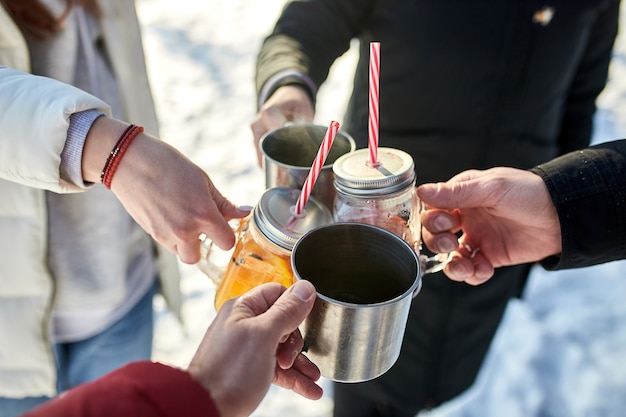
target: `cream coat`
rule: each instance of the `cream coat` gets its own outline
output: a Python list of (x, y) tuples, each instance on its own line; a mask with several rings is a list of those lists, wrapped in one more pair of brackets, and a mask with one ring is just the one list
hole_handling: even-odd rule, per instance
[[(49, 312), (54, 294), (54, 282), (47, 267), (47, 235), (45, 190), (63, 193), (78, 192), (82, 189), (61, 179), (59, 175), (60, 156), (67, 134), (70, 114), (88, 109), (99, 109), (108, 113), (109, 107), (98, 99), (75, 88), (44, 78), (25, 74), (29, 69), (28, 53), (25, 41), (2, 6), (0, 6), (0, 64), (9, 68), (0, 68), (0, 262), (2, 269), (0, 280), (0, 397), (19, 398), (25, 396), (55, 396), (55, 367), (50, 340)], [(138, 22), (133, 1), (108, 0), (100, 3), (103, 10), (103, 28), (114, 70), (120, 82), (125, 120), (143, 125), (150, 134), (158, 135), (156, 116), (147, 78)], [(158, 246), (161, 287), (171, 309), (180, 317), (181, 301), (177, 260), (171, 253)], [(37, 129), (24, 129), (35, 124)]]

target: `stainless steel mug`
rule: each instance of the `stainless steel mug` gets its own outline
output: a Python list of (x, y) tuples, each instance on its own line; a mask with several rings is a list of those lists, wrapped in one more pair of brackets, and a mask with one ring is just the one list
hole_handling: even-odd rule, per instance
[(380, 227), (361, 223), (335, 223), (316, 228), (303, 235), (296, 243), (292, 252), (291, 264), (296, 279), (305, 279), (313, 283), (317, 291), (316, 300), (312, 311), (302, 324), (301, 329), (304, 338), (306, 355), (319, 367), (323, 377), (340, 382), (362, 382), (378, 377), (390, 369), (399, 356), (411, 302), (421, 287), (421, 267), (416, 253), (403, 239)]
[[(281, 187), (288, 187), (301, 189), (307, 177), (328, 128), (324, 126), (312, 124), (288, 124), (266, 134), (260, 141), (260, 148), (263, 155), (263, 162), (265, 174), (266, 188)], [(325, 163), (317, 179), (311, 195), (323, 203), (332, 211), (335, 193), (332, 166), (335, 160), (346, 153), (354, 151), (355, 145), (353, 138), (343, 131), (338, 131)]]

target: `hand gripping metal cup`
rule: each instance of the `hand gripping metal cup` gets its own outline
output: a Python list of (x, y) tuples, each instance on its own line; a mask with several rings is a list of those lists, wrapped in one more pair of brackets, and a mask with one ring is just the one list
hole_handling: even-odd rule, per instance
[(317, 293), (313, 309), (301, 326), (305, 344), (304, 352), (320, 369), (323, 377), (339, 382), (361, 382), (373, 379), (388, 371), (398, 358), (403, 339), (411, 301), (421, 288), (421, 267), (416, 253), (411, 246), (394, 234), (377, 226), (358, 223), (336, 223), (319, 227), (308, 232), (299, 239), (293, 249), (291, 263), (295, 278), (308, 280), (316, 287)]
[[(281, 187), (302, 188), (328, 128), (324, 126), (311, 124), (288, 124), (266, 134), (260, 141), (260, 149), (264, 156), (263, 161), (266, 184), (266, 188)], [(336, 159), (345, 154), (355, 150), (355, 142), (346, 132), (338, 131), (325, 163), (312, 191), (312, 196), (323, 203), (331, 210), (333, 203), (335, 192), (333, 181), (332, 165)]]

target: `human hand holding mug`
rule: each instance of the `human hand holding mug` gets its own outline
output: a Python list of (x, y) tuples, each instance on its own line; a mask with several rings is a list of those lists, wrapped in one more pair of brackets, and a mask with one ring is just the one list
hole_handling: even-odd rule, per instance
[(261, 139), (266, 133), (279, 128), (290, 122), (295, 123), (312, 123), (314, 118), (315, 113), (314, 106), (308, 93), (303, 88), (291, 85), (287, 85), (277, 89), (261, 107), (251, 125), (253, 136), (254, 146), (257, 153), (257, 159), (259, 166), (262, 166), (263, 156), (260, 150), (259, 143)]
[[(461, 173), (444, 183), (420, 185), (416, 193), (428, 207), (421, 217), (424, 228), (423, 237), (427, 247), (436, 252), (452, 252), (450, 260), (443, 270), (446, 275), (454, 280), (476, 285), (483, 283), (491, 277), (497, 267), (537, 261), (561, 252), (561, 234), (558, 216), (543, 180), (537, 175), (529, 171), (510, 168), (494, 168), (484, 171), (471, 170)], [(459, 241), (456, 236), (458, 231), (464, 232)]]

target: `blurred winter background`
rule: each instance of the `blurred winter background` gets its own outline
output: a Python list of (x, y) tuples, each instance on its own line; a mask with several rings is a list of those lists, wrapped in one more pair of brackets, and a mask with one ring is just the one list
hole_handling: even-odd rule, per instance
[[(616, 262), (597, 267), (553, 273), (535, 269), (523, 300), (512, 300), (476, 383), (465, 394), (422, 416), (435, 417), (479, 416), (484, 417), (611, 417), (626, 416), (626, 262)], [(162, 138), (175, 146), (208, 172), (219, 189), (236, 204), (254, 205), (263, 191), (264, 179), (251, 145), (250, 123), (256, 111), (253, 77), (255, 58), (262, 40), (272, 27), (285, 0), (246, 1), (242, 0), (139, 0), (137, 4), (144, 29), (147, 58), (162, 127)], [(168, 312), (160, 298), (155, 303), (158, 314), (156, 325), (155, 359), (180, 366), (186, 366), (215, 312), (212, 306), (215, 287), (195, 266), (182, 264), (185, 325), (181, 326)], [(626, 138), (626, 35), (618, 39), (608, 87), (600, 98), (595, 141)], [(255, 413), (256, 417), (293, 415), (309, 417), (329, 417), (332, 409), (332, 385), (327, 381), (321, 381), (327, 393), (321, 401), (309, 401), (274, 386)], [(329, 80), (319, 93), (317, 123), (326, 125), (333, 119), (341, 122), (355, 59), (354, 48), (333, 66)]]

